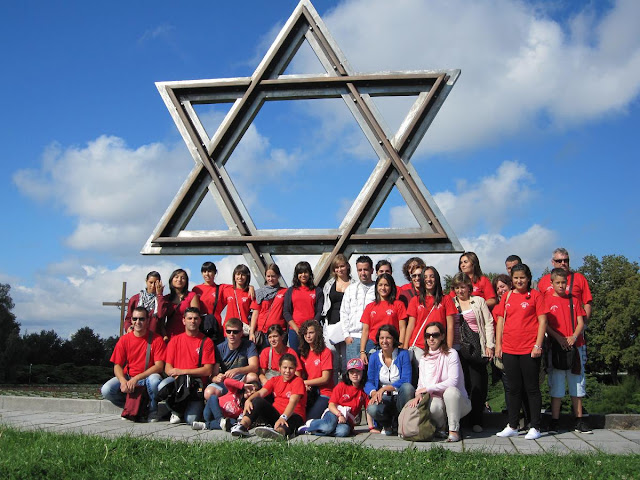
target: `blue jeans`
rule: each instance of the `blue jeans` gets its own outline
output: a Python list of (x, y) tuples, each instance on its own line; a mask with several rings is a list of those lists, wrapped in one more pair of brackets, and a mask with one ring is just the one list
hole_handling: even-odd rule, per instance
[(404, 383), (399, 387), (397, 395), (383, 395), (381, 403), (375, 404), (369, 404), (367, 411), (377, 423), (386, 429), (391, 427), (397, 423), (397, 419), (400, 412), (406, 403), (412, 399), (415, 395), (415, 388), (409, 383)]
[(293, 349), (296, 353), (298, 356), (299, 354), (299, 341), (298, 334), (293, 329), (289, 329), (288, 332), (288, 346)]
[[(223, 417), (222, 411), (219, 405), (218, 398), (217, 396), (211, 396), (211, 397), (206, 404), (203, 412), (204, 422), (206, 423), (207, 429), (212, 430), (221, 430), (220, 422)], [(229, 419), (231, 422), (231, 426), (237, 423), (235, 419)]]
[[(114, 405), (120, 408), (124, 408), (127, 395), (120, 390), (120, 382), (117, 377), (113, 377), (102, 386), (101, 391), (102, 396), (107, 400), (111, 401)], [(148, 377), (137, 382), (137, 385), (142, 386), (146, 386), (150, 401), (149, 415), (156, 414), (158, 407), (157, 394), (159, 385), (163, 378), (158, 374), (153, 374)]]
[(327, 408), (329, 403), (329, 397), (323, 395), (319, 395), (313, 405), (307, 405), (307, 419), (319, 419)]
[[(186, 402), (186, 407), (184, 407), (184, 411), (175, 410), (172, 405), (169, 398), (166, 403), (169, 410), (173, 413), (183, 418), (186, 423), (190, 424), (201, 419), (202, 417), (204, 406), (202, 400), (190, 400)], [(167, 377), (158, 386), (158, 390), (160, 390), (169, 384), (175, 382), (175, 377)]]
[(327, 411), (321, 419), (316, 419), (311, 421), (307, 430), (317, 436), (323, 436), (348, 437), (351, 433), (351, 426), (347, 423), (342, 424), (338, 423), (338, 418), (331, 412)]

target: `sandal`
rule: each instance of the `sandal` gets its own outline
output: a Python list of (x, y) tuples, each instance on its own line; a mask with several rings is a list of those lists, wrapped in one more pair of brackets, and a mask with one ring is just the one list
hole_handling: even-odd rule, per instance
[(446, 441), (448, 443), (452, 443), (461, 441), (461, 437), (459, 433), (457, 432), (450, 432)]

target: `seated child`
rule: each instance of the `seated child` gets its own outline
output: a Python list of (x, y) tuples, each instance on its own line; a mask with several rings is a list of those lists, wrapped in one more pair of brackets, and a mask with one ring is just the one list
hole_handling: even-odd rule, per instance
[(237, 423), (237, 419), (242, 415), (246, 399), (250, 397), (254, 392), (260, 389), (260, 383), (256, 381), (246, 384), (232, 378), (225, 378), (224, 385), (229, 392), (221, 397), (213, 396), (206, 403), (203, 414), (205, 422), (194, 421), (192, 425), (192, 429), (197, 430), (221, 430), (230, 431), (231, 427)]

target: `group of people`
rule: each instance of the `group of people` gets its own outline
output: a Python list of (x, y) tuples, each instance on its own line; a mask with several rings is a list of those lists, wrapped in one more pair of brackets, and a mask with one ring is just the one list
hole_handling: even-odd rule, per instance
[(251, 275), (245, 264), (235, 267), (231, 285), (216, 284), (216, 266), (206, 261), (201, 268), (204, 283), (189, 290), (188, 274), (180, 268), (171, 274), (166, 296), (159, 272), (148, 273), (145, 289), (130, 299), (125, 322), (125, 334), (119, 339), (112, 356), (115, 376), (102, 387), (103, 397), (122, 407), (137, 387), (149, 397), (148, 421), (158, 421), (158, 401), (165, 401), (171, 413), (170, 423), (188, 422), (194, 429), (226, 430), (239, 437), (250, 436), (250, 428), (257, 425), (254, 434), (267, 438), (283, 438), (298, 434), (349, 436), (365, 414), (369, 431), (386, 435), (397, 435), (399, 413), (427, 401), (431, 419), (448, 442), (461, 440), (461, 425), (480, 433), (488, 388), (489, 362), (495, 378), (503, 379), (509, 424), (496, 435), (503, 437), (519, 435), (520, 409), (524, 409), (527, 439), (539, 438), (541, 402), (539, 375), (545, 340), (562, 353), (575, 352), (576, 360), (570, 370), (549, 366), (549, 382), (552, 399), (551, 431), (557, 431), (562, 397), (568, 384), (578, 432), (590, 432), (582, 417), (582, 398), (585, 394), (584, 366), (586, 355), (583, 332), (591, 312), (591, 296), (586, 278), (570, 269), (568, 252), (560, 247), (553, 252), (551, 273), (542, 277), (534, 290), (530, 268), (513, 254), (506, 259), (507, 274), (498, 275), (491, 281), (483, 274), (477, 254), (467, 251), (459, 257), (459, 271), (452, 279), (451, 292), (444, 292), (438, 270), (413, 256), (401, 268), (407, 284), (396, 286), (390, 261), (382, 260), (375, 265), (368, 255), (356, 258), (356, 279), (346, 257), (337, 254), (331, 265), (331, 277), (322, 288), (316, 285), (309, 262), (297, 263), (289, 289), (281, 286), (281, 271), (275, 263), (267, 266), (263, 288), (250, 287)]

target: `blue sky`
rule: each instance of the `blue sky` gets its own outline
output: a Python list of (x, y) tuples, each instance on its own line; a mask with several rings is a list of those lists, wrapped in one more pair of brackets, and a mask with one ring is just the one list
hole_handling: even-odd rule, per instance
[[(143, 257), (138, 253), (194, 163), (153, 83), (159, 81), (250, 76), (297, 2), (192, 2), (181, 12), (170, 2), (53, 3), (28, 1), (0, 6), (0, 37), (3, 61), (1, 196), (4, 207), (0, 282), (10, 283), (22, 332), (53, 328), (65, 337), (86, 324), (105, 336), (116, 332), (118, 312), (100, 303), (118, 299), (122, 281), (129, 281), (129, 294), (137, 293), (148, 270), (157, 269), (166, 277), (179, 265), (191, 271), (191, 285), (198, 284), (202, 257)], [(637, 148), (631, 148), (640, 130), (640, 32), (636, 26), (640, 5), (632, 0), (610, 2), (422, 1), (350, 0), (313, 3), (355, 71), (367, 72), (391, 70), (460, 68), (463, 73), (411, 161), (465, 247), (478, 253), (484, 271), (499, 271), (506, 255), (518, 252), (539, 276), (556, 245), (568, 247), (575, 267), (585, 254), (621, 254), (638, 261), (639, 247)], [(341, 100), (270, 104), (261, 111), (227, 166), (258, 227), (336, 227), (373, 167), (375, 157)], [(391, 195), (374, 226), (403, 226), (411, 223), (399, 195)], [(406, 99), (378, 100), (378, 106), (391, 130), (395, 130), (409, 105)], [(293, 73), (319, 73), (321, 68), (305, 45), (288, 70)], [(221, 218), (207, 199), (190, 227), (222, 227)], [(243, 259), (235, 257), (211, 257), (220, 267), (219, 281), (229, 282), (231, 269)], [(457, 256), (426, 256), (444, 274), (456, 271)], [(224, 108), (198, 110), (210, 130), (215, 127), (225, 112)], [(296, 258), (278, 258), (288, 278)], [(405, 256), (389, 256), (398, 270)]]

